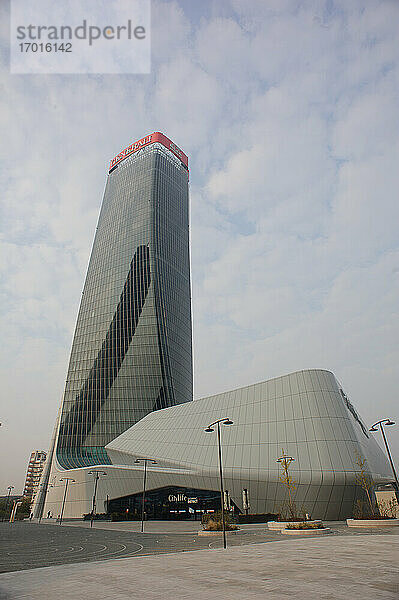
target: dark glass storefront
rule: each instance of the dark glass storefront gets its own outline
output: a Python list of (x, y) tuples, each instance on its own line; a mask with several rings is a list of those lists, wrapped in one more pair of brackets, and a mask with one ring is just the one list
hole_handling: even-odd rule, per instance
[[(171, 520), (196, 519), (200, 520), (203, 513), (220, 510), (221, 506), (219, 491), (214, 491), (193, 489), (182, 487), (166, 487), (146, 492), (145, 497), (145, 511), (147, 519)], [(116, 513), (122, 515), (128, 518), (141, 518), (142, 502), (142, 493), (141, 493), (110, 500), (108, 504), (108, 514)]]

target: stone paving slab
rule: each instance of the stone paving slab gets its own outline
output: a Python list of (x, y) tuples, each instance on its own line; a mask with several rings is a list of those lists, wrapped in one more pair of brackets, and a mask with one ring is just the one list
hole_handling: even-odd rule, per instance
[(336, 536), (240, 546), (227, 549), (205, 550), (175, 554), (121, 559), (44, 568), (0, 574), (0, 600), (168, 600), (254, 600), (286, 600), (292, 598), (304, 600), (399, 600), (399, 536), (362, 535), (358, 536)]

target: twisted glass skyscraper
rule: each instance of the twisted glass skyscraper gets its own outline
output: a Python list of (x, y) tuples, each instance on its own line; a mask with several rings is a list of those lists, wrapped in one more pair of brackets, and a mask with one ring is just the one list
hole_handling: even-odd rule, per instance
[(186, 155), (166, 137), (159, 133), (154, 133), (130, 146), (112, 160), (77, 320), (54, 456), (63, 469), (110, 463), (104, 446), (151, 411), (192, 400), (192, 355), (189, 244), (188, 171)]

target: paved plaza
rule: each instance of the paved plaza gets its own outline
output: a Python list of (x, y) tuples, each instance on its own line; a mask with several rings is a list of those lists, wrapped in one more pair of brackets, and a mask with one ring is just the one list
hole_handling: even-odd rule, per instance
[(350, 530), (342, 523), (332, 523), (332, 532), (329, 536), (295, 539), (282, 537), (280, 533), (267, 531), (264, 525), (243, 525), (239, 534), (228, 537), (228, 550), (221, 549), (221, 539), (199, 538), (196, 533), (199, 524), (194, 522), (155, 522), (146, 523), (147, 533), (141, 534), (137, 531), (138, 523), (96, 523), (93, 529), (79, 523), (68, 523), (64, 526), (30, 523), (0, 524), (1, 550), (0, 600), (75, 600), (160, 599), (164, 600), (241, 599), (326, 599), (397, 600), (399, 596), (399, 527), (390, 527), (380, 532), (369, 530)]

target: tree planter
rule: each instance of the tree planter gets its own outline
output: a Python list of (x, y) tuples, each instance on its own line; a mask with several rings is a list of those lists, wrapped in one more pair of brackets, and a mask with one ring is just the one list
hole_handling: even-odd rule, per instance
[(282, 528), (281, 533), (287, 535), (322, 535), (326, 534), (331, 533), (331, 529), (329, 528), (324, 528), (318, 529), (314, 529), (283, 529)]
[(399, 526), (399, 519), (347, 519), (347, 527), (374, 527), (395, 526)]
[[(285, 529), (289, 525), (297, 525), (304, 522), (305, 521), (292, 522), (294, 521), (288, 522), (269, 521), (268, 523), (268, 527), (270, 530), (274, 530), (279, 531)], [(313, 521), (307, 521), (307, 523), (321, 523), (321, 520), (315, 520)]]
[[(202, 530), (198, 531), (198, 533), (199, 536), (214, 536), (223, 535), (223, 531), (213, 531)], [(235, 534), (236, 534), (240, 531), (238, 530), (226, 530), (226, 535)]]

